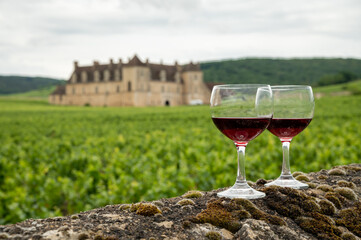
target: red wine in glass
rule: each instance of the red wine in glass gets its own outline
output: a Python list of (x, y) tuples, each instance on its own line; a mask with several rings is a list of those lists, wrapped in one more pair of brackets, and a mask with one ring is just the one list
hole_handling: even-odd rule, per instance
[(224, 191), (216, 193), (218, 197), (255, 199), (264, 197), (265, 193), (255, 190), (248, 185), (245, 174), (245, 150), (248, 143), (262, 133), (266, 129), (270, 122), (273, 114), (273, 100), (271, 86), (264, 84), (230, 84), (228, 85), (219, 85), (214, 87), (211, 95), (210, 108), (213, 122), (217, 128), (235, 144), (237, 151), (237, 160), (238, 164), (237, 171), (237, 177), (233, 186)]
[(294, 137), (304, 130), (310, 123), (312, 119), (313, 118), (300, 118), (296, 119), (288, 118), (290, 119), (284, 118), (286, 119), (279, 118), (276, 118), (272, 119), (268, 127), (267, 128), (270, 132), (279, 138), (282, 142), (287, 141), (291, 141), (293, 137)]
[(217, 117), (213, 117), (212, 119), (217, 128), (226, 136), (235, 142), (236, 145), (247, 145), (247, 143), (255, 138), (259, 135), (266, 129), (270, 122), (271, 118), (235, 118), (231, 117), (227, 118)]
[(266, 184), (266, 186), (275, 185), (285, 187), (289, 187), (297, 189), (304, 189), (308, 188), (308, 185), (297, 180), (291, 175), (289, 156), (289, 149), (291, 140), (305, 129), (310, 123), (313, 117), (315, 104), (312, 89), (310, 86), (296, 85), (281, 85), (277, 86), (271, 86), (274, 99), (274, 105), (273, 103), (274, 111), (273, 118), (267, 129), (281, 140), (283, 153), (282, 171), (280, 177), (272, 182)]

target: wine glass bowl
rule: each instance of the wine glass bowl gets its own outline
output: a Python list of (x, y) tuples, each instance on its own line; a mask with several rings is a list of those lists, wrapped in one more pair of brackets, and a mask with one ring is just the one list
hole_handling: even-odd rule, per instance
[(222, 192), (218, 193), (219, 197), (254, 199), (264, 197), (265, 194), (250, 187), (247, 183), (245, 175), (245, 149), (249, 141), (253, 140), (267, 128), (271, 120), (273, 112), (273, 104), (272, 91), (269, 85), (259, 84), (231, 84), (229, 85), (219, 85), (214, 87), (212, 91), (210, 104), (212, 119), (217, 128), (226, 136), (233, 141), (237, 149), (238, 155), (238, 166), (236, 182), (232, 187)]
[(298, 181), (292, 176), (290, 168), (289, 157), (289, 148), (291, 140), (305, 129), (310, 123), (313, 117), (315, 104), (312, 89), (310, 86), (296, 85), (283, 85), (281, 86), (271, 86), (274, 100), (274, 110), (273, 117), (267, 129), (273, 134), (279, 138), (282, 143), (283, 155), (282, 171), (280, 177), (270, 183), (266, 184), (266, 186), (275, 185), (285, 187), (289, 187), (297, 189), (304, 189), (308, 188), (308, 185)]

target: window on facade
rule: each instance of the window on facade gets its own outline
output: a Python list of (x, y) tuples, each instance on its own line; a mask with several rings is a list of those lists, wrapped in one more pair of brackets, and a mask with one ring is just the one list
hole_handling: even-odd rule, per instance
[(98, 87), (95, 87), (95, 93), (98, 93)]
[(116, 89), (116, 92), (119, 93), (120, 91), (120, 86), (118, 85)]
[(161, 92), (164, 92), (164, 86), (161, 87)]
[(72, 93), (75, 94), (75, 88), (73, 86), (72, 91)]
[(131, 89), (131, 83), (132, 82), (128, 81), (128, 90), (130, 93)]

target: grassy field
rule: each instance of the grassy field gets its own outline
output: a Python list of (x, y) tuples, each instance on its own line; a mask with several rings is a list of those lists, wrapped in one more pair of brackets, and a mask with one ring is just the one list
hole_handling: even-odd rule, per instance
[[(12, 223), (29, 218), (42, 218), (70, 214), (109, 204), (135, 202), (179, 195), (190, 189), (209, 190), (232, 185), (236, 176), (236, 152), (232, 142), (222, 135), (213, 124), (210, 118), (208, 106), (199, 106), (135, 108), (111, 108), (52, 106), (43, 101), (0, 98), (0, 224)], [(304, 172), (317, 171), (337, 165), (359, 162), (361, 157), (361, 107), (361, 96), (340, 96), (317, 99), (315, 116), (308, 128), (294, 139), (291, 144), (291, 170)], [(271, 179), (279, 176), (282, 158), (281, 142), (267, 131), (248, 144), (246, 166), (247, 179), (254, 181), (259, 178)]]
[(361, 80), (356, 80), (358, 81), (354, 81), (346, 83), (334, 85), (319, 87), (315, 88), (314, 91), (316, 93), (322, 93), (328, 95), (336, 93), (341, 92), (347, 91), (353, 94), (361, 94)]
[(11, 99), (30, 100), (42, 100), (46, 101), (47, 100), (49, 95), (55, 90), (56, 86), (52, 86), (44, 88), (43, 88), (26, 92), (22, 93), (18, 93), (6, 95), (0, 95), (0, 98)]

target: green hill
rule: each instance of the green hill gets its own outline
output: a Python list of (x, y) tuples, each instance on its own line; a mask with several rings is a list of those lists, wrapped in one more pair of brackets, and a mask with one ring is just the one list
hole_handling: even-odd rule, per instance
[(32, 90), (27, 92), (21, 93), (8, 94), (0, 96), (0, 98), (20, 99), (39, 100), (46, 100), (51, 93), (55, 90), (56, 86), (51, 86), (49, 87), (42, 88), (40, 89)]
[(355, 95), (361, 94), (361, 80), (356, 80), (358, 81), (354, 81), (346, 83), (332, 85), (319, 87), (314, 88), (313, 91), (316, 93), (326, 94), (326, 95), (335, 93), (344, 92), (348, 92)]
[(48, 88), (55, 85), (64, 84), (65, 82), (66, 81), (57, 79), (49, 78), (37, 77), (15, 76), (0, 76), (0, 94), (6, 94), (21, 93), (39, 89)]
[(280, 84), (297, 84), (318, 85), (319, 80), (341, 73), (348, 73), (356, 78), (361, 78), (361, 59), (325, 59), (321, 58), (307, 59), (266, 59), (246, 58), (248, 59), (227, 60), (201, 63), (201, 68), (204, 73), (204, 78), (206, 82), (226, 83), (268, 83), (273, 85)]

